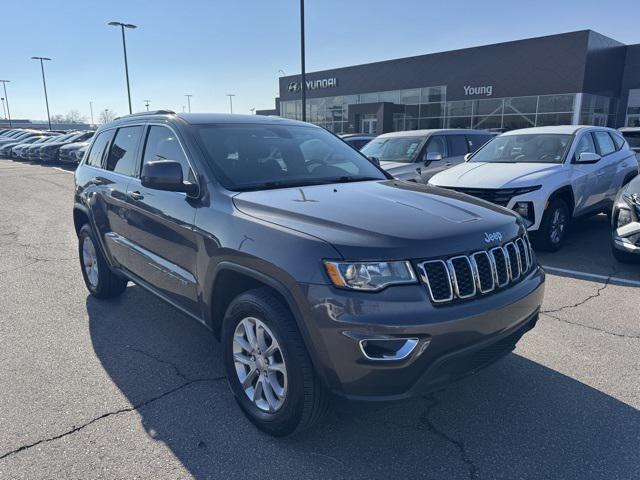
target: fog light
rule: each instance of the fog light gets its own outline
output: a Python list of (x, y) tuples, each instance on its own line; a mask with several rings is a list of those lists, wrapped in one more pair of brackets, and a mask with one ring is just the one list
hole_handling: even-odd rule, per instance
[(630, 209), (625, 208), (621, 208), (619, 211), (618, 215), (617, 226), (619, 228), (624, 226), (632, 222), (633, 220)]
[(418, 338), (391, 338), (389, 339), (365, 339), (360, 341), (360, 347), (363, 354), (368, 360), (380, 360), (385, 361), (402, 360), (408, 357), (415, 348), (418, 343)]
[(519, 214), (526, 222), (528, 227), (529, 226), (536, 222), (535, 220), (534, 208), (532, 202), (517, 202), (514, 207), (513, 210)]

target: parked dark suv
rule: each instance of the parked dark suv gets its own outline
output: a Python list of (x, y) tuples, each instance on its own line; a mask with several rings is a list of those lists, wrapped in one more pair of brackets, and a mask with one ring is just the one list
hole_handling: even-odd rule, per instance
[(187, 114), (162, 111), (127, 116), (100, 128), (76, 173), (74, 214), (82, 273), (89, 292), (100, 299), (122, 295), (129, 280), (137, 283), (211, 329), (221, 340), (228, 381), (238, 403), (250, 420), (272, 435), (287, 435), (311, 424), (324, 412), (331, 394), (354, 400), (395, 400), (430, 391), (483, 367), (511, 351), (521, 336), (535, 325), (543, 296), (544, 274), (535, 261), (521, 217), (505, 209), (459, 193), (394, 179), (358, 152), (320, 127), (280, 118), (255, 116)]

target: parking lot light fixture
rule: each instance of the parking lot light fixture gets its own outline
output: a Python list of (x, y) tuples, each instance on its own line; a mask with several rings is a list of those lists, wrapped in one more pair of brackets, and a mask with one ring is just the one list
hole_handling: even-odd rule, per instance
[[(6, 103), (6, 119), (7, 117), (9, 123), (9, 127), (13, 126), (12, 125), (10, 111), (9, 106), (9, 102), (6, 89), (6, 83), (10, 83), (10, 80), (0, 80), (3, 84), (4, 94), (4, 100)], [(3, 101), (3, 105), (4, 107), (4, 103)]]
[(138, 28), (137, 26), (132, 24), (113, 21), (108, 23), (108, 25), (113, 26), (119, 26), (121, 29), (124, 58), (125, 70), (127, 89), (128, 99), (129, 113), (132, 114), (132, 109), (129, 78), (128, 65), (126, 44), (125, 33), (125, 28), (132, 29)]
[(145, 103), (146, 111), (149, 111), (149, 106), (151, 101), (147, 99), (145, 99), (144, 102)]
[(52, 128), (51, 124), (49, 107), (45, 76), (44, 69), (44, 61), (51, 61), (51, 58), (34, 56), (32, 59), (40, 61), (41, 67), (42, 77), (44, 89), (45, 99), (47, 114), (49, 130), (53, 129)]
[(230, 113), (233, 114), (233, 107), (232, 98), (236, 95), (234, 94), (227, 94), (228, 98), (229, 96), (230, 108)]

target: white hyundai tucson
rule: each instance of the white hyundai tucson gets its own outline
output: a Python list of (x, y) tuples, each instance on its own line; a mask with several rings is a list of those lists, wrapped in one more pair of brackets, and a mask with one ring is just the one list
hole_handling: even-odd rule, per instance
[(436, 175), (429, 180), (429, 184), (450, 189), (477, 197), (516, 211), (522, 216), (538, 248), (554, 252), (562, 247), (572, 218), (605, 212), (610, 214), (618, 190), (638, 174), (638, 165), (633, 152), (619, 132), (610, 128), (572, 125), (529, 128), (507, 132), (491, 140), (474, 154), (467, 156), (466, 162)]

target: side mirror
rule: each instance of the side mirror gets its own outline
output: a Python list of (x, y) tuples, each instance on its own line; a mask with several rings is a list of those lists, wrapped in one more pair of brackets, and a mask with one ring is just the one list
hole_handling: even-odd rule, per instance
[(373, 156), (368, 156), (370, 157), (367, 157), (370, 162), (379, 167), (381, 167), (380, 161), (377, 157)]
[(441, 161), (443, 158), (442, 154), (437, 152), (430, 152), (425, 155), (425, 163), (428, 162)]
[(598, 162), (601, 158), (600, 154), (589, 152), (581, 152), (576, 160), (576, 163), (593, 163)]
[(182, 165), (178, 162), (169, 160), (147, 162), (142, 168), (141, 182), (144, 187), (157, 190), (170, 191), (187, 193), (189, 195), (194, 195), (198, 190), (197, 185), (183, 181)]
[(472, 153), (466, 153), (468, 154), (464, 155), (464, 161), (467, 162), (469, 161), (472, 156)]

